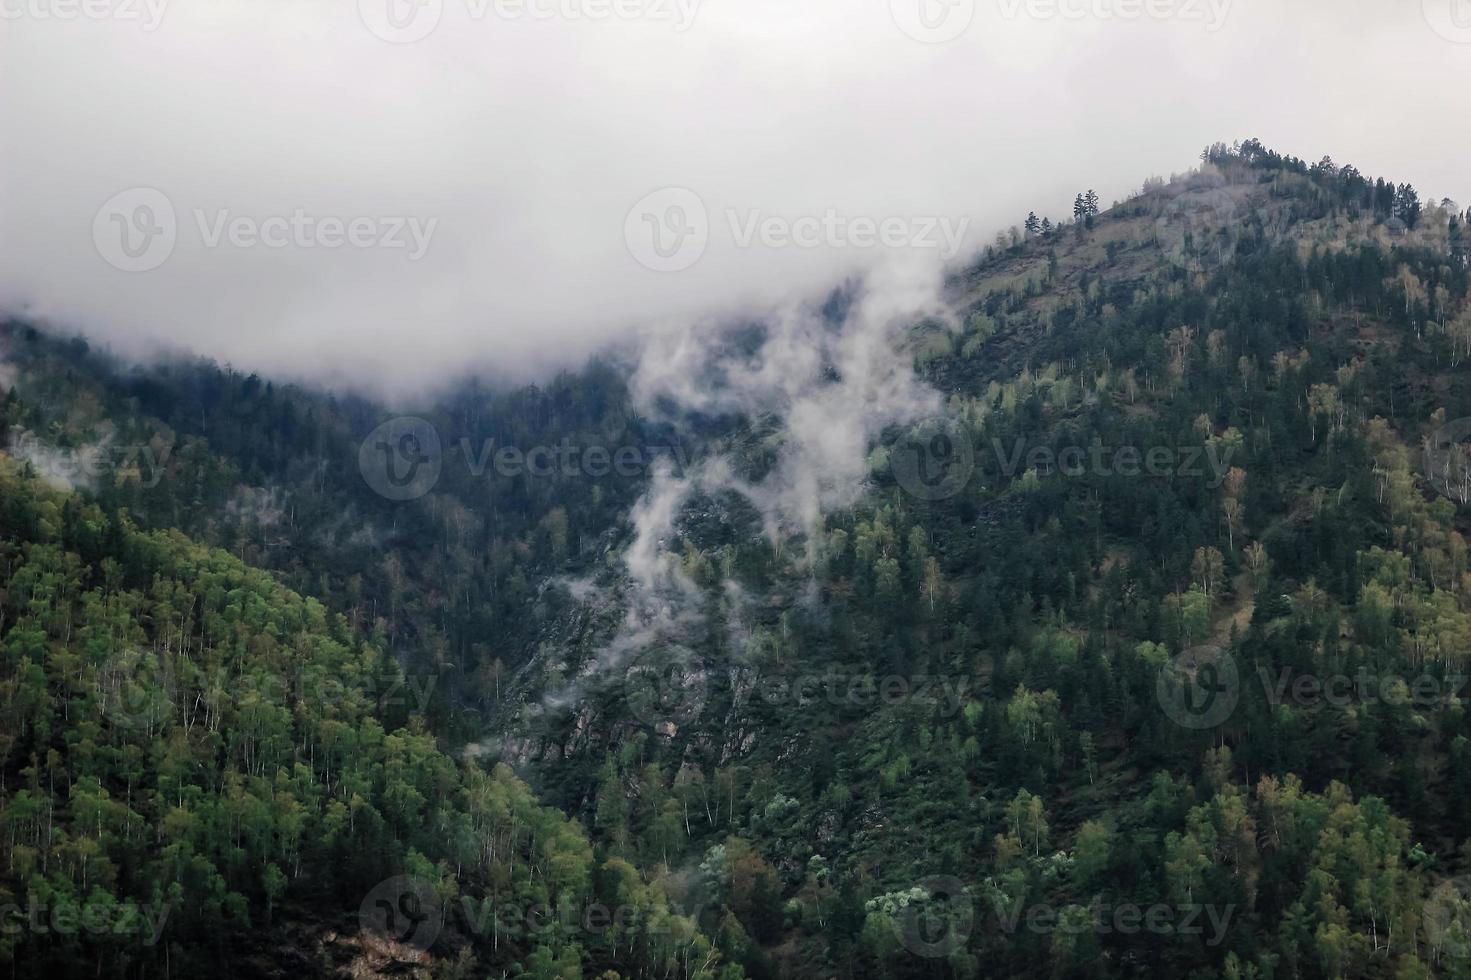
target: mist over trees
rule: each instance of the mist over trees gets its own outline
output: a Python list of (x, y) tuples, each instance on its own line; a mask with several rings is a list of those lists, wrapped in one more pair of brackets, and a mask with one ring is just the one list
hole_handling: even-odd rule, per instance
[[(805, 526), (766, 527), (745, 489), (779, 469), (789, 431), (778, 411), (641, 411), (627, 362), (614, 355), (536, 387), (500, 391), (470, 382), (419, 411), (441, 443), (437, 481), (415, 500), (389, 500), (364, 478), (362, 448), (390, 413), (381, 406), (196, 362), (135, 367), (24, 322), (4, 325), (0, 345), (14, 378), (0, 404), (0, 826), (0, 908), (18, 923), (31, 905), (83, 910), (112, 928), (0, 932), (12, 972), (132, 976), (288, 969), (305, 976), (352, 969), (436, 976), (669, 977), (1195, 976), (1204, 977), (1466, 976), (1471, 724), (1464, 707), (1471, 635), (1465, 460), (1454, 425), (1471, 415), (1471, 281), (1463, 210), (1347, 165), (1282, 156), (1254, 141), (1206, 148), (1198, 172), (1157, 181), (1105, 211), (1090, 189), (1058, 223), (1042, 207), (946, 284), (955, 322), (918, 321), (901, 334), (899, 356), (944, 405), (941, 418), (890, 426), (865, 450), (863, 492)], [(680, 591), (681, 632), (612, 657), (627, 636), (628, 550), (657, 468), (498, 467), (497, 449), (655, 447), (681, 470), (710, 466), (651, 553)], [(720, 335), (726, 378), (777, 353), (771, 328), (743, 323)], [(826, 307), (835, 330), (849, 297), (838, 291)], [(107, 465), (63, 470), (83, 452)]]

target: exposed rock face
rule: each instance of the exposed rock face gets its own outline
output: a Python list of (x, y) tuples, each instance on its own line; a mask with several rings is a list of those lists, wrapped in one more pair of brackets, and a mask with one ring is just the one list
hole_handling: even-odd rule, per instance
[(346, 943), (356, 948), (356, 953), (348, 964), (340, 970), (339, 975), (357, 980), (377, 980), (381, 978), (410, 978), (414, 980), (432, 977), (434, 958), (425, 952), (381, 936), (362, 931)]

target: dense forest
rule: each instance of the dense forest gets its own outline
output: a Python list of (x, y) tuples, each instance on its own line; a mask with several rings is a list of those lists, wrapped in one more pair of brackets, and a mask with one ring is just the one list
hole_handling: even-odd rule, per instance
[[(801, 977), (1182, 976), (1201, 978), (1471, 976), (1470, 464), (1460, 445), (1471, 429), (1471, 214), (1326, 159), (1311, 164), (1251, 142), (1206, 148), (1199, 168), (1105, 207), (1087, 190), (1060, 221), (1031, 214), (947, 281), (951, 319), (907, 323), (890, 355), (940, 407), (881, 426), (865, 453), (862, 486), (801, 522), (772, 520), (762, 503), (798, 437), (780, 414), (648, 396), (637, 351), (619, 350), (538, 387), (455, 384), (402, 419), (370, 397), (280, 383), (199, 360), (129, 365), (45, 323), (0, 326), (0, 719), (0, 953), (13, 975)], [(722, 326), (700, 386), (718, 395), (781, 354), (773, 324)], [(859, 283), (815, 304), (826, 332), (851, 330)], [(433, 464), (432, 479), (410, 488), (392, 454)], [(844, 363), (832, 363), (819, 384), (843, 385)]]

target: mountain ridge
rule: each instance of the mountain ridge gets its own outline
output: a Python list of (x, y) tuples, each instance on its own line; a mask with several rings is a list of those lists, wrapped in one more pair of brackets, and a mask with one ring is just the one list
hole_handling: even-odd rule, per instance
[[(1471, 631), (1463, 514), (1448, 473), (1419, 459), (1422, 439), (1471, 412), (1461, 355), (1471, 328), (1463, 215), (1325, 160), (1311, 165), (1250, 142), (1206, 149), (1202, 171), (1044, 233), (1017, 232), (948, 282), (951, 316), (901, 326), (898, 363), (853, 360), (829, 334), (857, 328), (853, 305), (834, 300), (807, 331), (746, 324), (708, 343), (722, 382), (651, 405), (618, 367), (600, 363), (539, 388), (495, 393), (467, 386), (427, 414), (444, 449), (438, 483), (416, 501), (384, 500), (361, 468), (361, 445), (387, 414), (373, 405), (198, 366), (116, 372), (78, 347), (9, 323), (0, 334), (17, 379), (3, 416), (48, 447), (151, 446), (77, 486), (109, 521), (188, 530), (320, 598), (355, 641), (392, 652), (392, 668), (432, 680), (416, 723), (465, 780), (505, 756), (594, 863), (682, 901), (722, 961), (681, 975), (924, 976), (1035, 972), (1217, 976), (1462, 975), (1465, 893), (1442, 891), (1471, 860), (1462, 820), (1471, 790), (1468, 724), (1455, 681)], [(844, 388), (871, 382), (890, 393), (889, 415), (862, 449), (862, 494), (824, 497), (812, 524), (795, 521), (788, 493), (827, 459), (788, 418), (748, 411), (742, 383), (842, 414)], [(460, 444), (682, 448), (677, 467), (644, 460), (630, 475), (472, 469)], [(524, 972), (654, 968), (605, 949), (606, 935), (574, 927)], [(1236, 672), (1226, 717), (1199, 728), (1179, 693), (1229, 662)], [(477, 935), (458, 945), (451, 928), (423, 969), (458, 970), (446, 951), (513, 967)], [(1125, 928), (1093, 907), (1163, 911), (1170, 929)], [(769, 373), (790, 339), (814, 358), (797, 374)], [(18, 617), (0, 624), (14, 691)], [(1324, 691), (1366, 670), (1379, 684)], [(10, 491), (76, 512), (41, 488)], [(167, 473), (144, 487), (150, 457)]]

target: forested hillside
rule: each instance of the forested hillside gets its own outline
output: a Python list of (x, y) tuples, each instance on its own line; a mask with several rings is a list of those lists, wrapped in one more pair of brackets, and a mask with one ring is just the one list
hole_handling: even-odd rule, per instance
[[(598, 859), (583, 828), (543, 805), (505, 765), (460, 765), (441, 751), (421, 716), (435, 677), (407, 675), (343, 618), (224, 553), (198, 546), (177, 531), (140, 532), (125, 511), (108, 511), (39, 485), (7, 462), (0, 469), (3, 687), (6, 861), (4, 954), (17, 972), (137, 975), (197, 976), (228, 963), (240, 975), (309, 975), (433, 964), (437, 973), (468, 977), (494, 967), (534, 976), (574, 976), (614, 962), (629, 975), (731, 976), (691, 920), (672, 908), (661, 880), (651, 884), (624, 860)], [(600, 904), (624, 913), (599, 933), (577, 931), (581, 910)], [(385, 939), (361, 927), (371, 921), (384, 926)]]
[[(836, 338), (858, 330), (863, 285), (847, 285), (813, 308), (821, 365), (785, 403), (738, 396), (790, 352), (776, 323), (718, 328), (674, 386), (649, 354), (622, 350), (543, 387), (507, 391), (464, 382), (391, 422), (398, 409), (194, 362), (131, 367), (35, 324), (8, 323), (0, 334), (7, 458), (0, 469), (0, 694), (5, 950), (15, 974), (194, 975), (204, 969), (285, 975), (969, 977), (973, 976), (1471, 977), (1471, 567), (1468, 563), (1471, 304), (1466, 213), (1325, 159), (1313, 165), (1250, 142), (1207, 149), (1200, 168), (1105, 208), (1087, 191), (1063, 220), (1030, 216), (947, 282), (949, 315), (906, 324), (891, 355), (903, 407), (873, 426), (852, 491), (803, 494), (813, 440), (798, 416), (869, 368)], [(27, 903), (131, 926), (37, 929)], [(435, 477), (407, 492), (393, 455), (408, 452)], [(579, 462), (535, 467), (532, 450), (575, 446)]]

